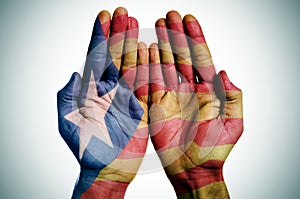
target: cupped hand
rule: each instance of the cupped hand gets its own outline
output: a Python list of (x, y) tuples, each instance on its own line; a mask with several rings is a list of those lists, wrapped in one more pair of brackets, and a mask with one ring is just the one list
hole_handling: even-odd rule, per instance
[[(148, 85), (143, 81), (149, 81), (137, 75), (143, 71), (149, 73), (145, 67), (137, 67), (137, 60), (140, 65), (147, 64), (149, 59), (143, 54), (146, 50), (143, 43), (139, 44), (140, 48), (138, 51), (138, 22), (134, 17), (128, 17), (126, 8), (117, 8), (114, 13), (112, 19), (108, 11), (103, 11), (96, 17), (82, 79), (78, 73), (73, 74), (68, 84), (57, 93), (58, 105), (59, 131), (81, 166), (80, 177), (74, 189), (72, 198), (123, 198), (126, 188), (135, 176), (146, 150), (148, 137), (147, 121), (148, 117), (147, 102), (145, 102), (143, 94), (148, 94)], [(136, 96), (132, 93), (136, 90)]]
[(242, 103), (242, 91), (231, 83), (224, 70), (216, 74), (212, 58), (201, 28), (196, 18), (191, 15), (187, 15), (183, 18), (175, 11), (170, 11), (165, 18), (156, 21), (156, 31), (159, 45), (152, 44), (150, 52), (150, 106), (149, 110), (150, 120), (150, 133), (152, 141), (167, 174), (179, 198), (229, 198), (222, 172), (223, 165), (232, 148), (242, 134), (243, 128)]

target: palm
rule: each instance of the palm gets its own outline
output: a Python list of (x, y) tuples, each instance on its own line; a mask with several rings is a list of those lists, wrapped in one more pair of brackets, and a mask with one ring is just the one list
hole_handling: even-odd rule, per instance
[(161, 99), (152, 104), (152, 108), (150, 108), (151, 113), (156, 120), (152, 120), (151, 128), (152, 140), (155, 147), (165, 168), (166, 173), (170, 176), (180, 172), (190, 170), (191, 168), (200, 167), (215, 169), (221, 168), (226, 158), (242, 133), (242, 120), (237, 118), (241, 117), (242, 113), (242, 95), (241, 91), (232, 85), (226, 85), (221, 83), (221, 87), (225, 86), (225, 93), (220, 90), (215, 92), (214, 86), (208, 83), (196, 84), (183, 83), (179, 85), (173, 90), (160, 93)]
[[(124, 76), (119, 77), (119, 73), (125, 74), (125, 71), (136, 70), (136, 58), (131, 54), (137, 54), (137, 21), (133, 18), (128, 17), (126, 9), (122, 8), (118, 8), (115, 12), (111, 23), (112, 25), (110, 35), (108, 40), (110, 17), (108, 11), (102, 11), (96, 19), (82, 78), (78, 73), (74, 73), (70, 81), (62, 90), (58, 92), (58, 103), (59, 129), (62, 136), (72, 151), (81, 166), (80, 178), (74, 190), (73, 197), (79, 198), (84, 197), (90, 198), (100, 194), (108, 194), (108, 187), (115, 183), (119, 188), (118, 197), (122, 197), (128, 184), (133, 180), (139, 167), (146, 150), (148, 136), (147, 125), (147, 106), (141, 101), (136, 98), (131, 90), (132, 86), (135, 82), (135, 75), (130, 77), (134, 81), (127, 82), (128, 78)], [(130, 31), (131, 38), (127, 39), (124, 35), (126, 30)], [(122, 56), (123, 52), (123, 44), (126, 53)], [(93, 188), (98, 187), (97, 191)], [(125, 65), (129, 63), (132, 65)]]
[[(67, 120), (79, 126), (72, 134), (79, 135), (80, 142), (79, 147), (79, 161), (83, 169), (99, 169), (111, 163), (124, 148), (131, 139), (141, 119), (143, 111), (137, 100), (136, 100), (131, 91), (117, 83), (113, 86), (112, 86), (106, 82), (98, 82), (98, 86), (100, 89), (104, 87), (110, 91), (99, 97), (97, 89), (97, 82), (95, 82), (92, 72), (89, 84), (88, 85), (85, 99), (82, 107), (71, 112), (64, 117)], [(135, 150), (144, 150), (146, 145), (134, 145), (130, 146)], [(139, 147), (143, 149), (134, 149)], [(77, 143), (71, 143), (74, 145)]]
[[(158, 67), (153, 67), (150, 71), (152, 83), (151, 90), (150, 125), (151, 139), (163, 165), (168, 177), (173, 185), (178, 196), (190, 198), (189, 192), (193, 190), (195, 194), (209, 193), (209, 186), (216, 182), (223, 182), (222, 168), (227, 156), (243, 131), (241, 91), (230, 82), (224, 70), (216, 76), (214, 65), (207, 45), (200, 26), (196, 19), (190, 15), (186, 15), (183, 20), (177, 12), (171, 10), (164, 19), (159, 19), (156, 23), (159, 51), (159, 59), (155, 59), (155, 52), (152, 56), (154, 64), (163, 64)], [(221, 184), (220, 198), (227, 198), (226, 188)]]

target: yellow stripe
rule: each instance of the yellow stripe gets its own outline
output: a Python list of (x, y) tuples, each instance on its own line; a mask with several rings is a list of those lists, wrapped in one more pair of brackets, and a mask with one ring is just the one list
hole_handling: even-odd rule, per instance
[(147, 105), (148, 107), (148, 101), (149, 95), (148, 94), (146, 95), (142, 95), (137, 97), (141, 105), (141, 103), (142, 103)]
[[(224, 104), (225, 109), (224, 114), (220, 115), (220, 101), (213, 92), (209, 93), (208, 92), (198, 93), (194, 93), (191, 89), (191, 92), (187, 92), (157, 91), (152, 94), (152, 98), (155, 100), (151, 107), (149, 112), (152, 123), (156, 122), (160, 122), (171, 119), (177, 118), (181, 118), (188, 121), (204, 121), (214, 119), (218, 117), (219, 115), (223, 118), (243, 118), (242, 101), (242, 93), (239, 91), (226, 91), (227, 98), (231, 98), (235, 100), (226, 101)], [(185, 85), (189, 86), (188, 84)]]
[(174, 48), (173, 52), (175, 57), (176, 63), (179, 64), (192, 65), (192, 61), (189, 48), (185, 47), (173, 46)]
[(153, 95), (154, 95), (158, 94), (162, 96), (158, 102), (152, 104), (152, 105), (149, 111), (150, 117), (152, 120), (152, 122), (159, 122), (175, 118), (181, 118), (185, 120), (191, 121), (195, 121), (197, 120), (198, 104), (197, 100), (195, 97), (194, 93), (190, 92), (168, 92), (162, 91), (158, 92), (158, 91), (153, 93)]
[(203, 44), (199, 44), (192, 46), (193, 58), (193, 64), (194, 66), (198, 66), (205, 67), (213, 65), (213, 63), (211, 55), (208, 47), (206, 43), (201, 43)]
[[(159, 104), (157, 103), (160, 103), (161, 100), (165, 94), (165, 91), (164, 90), (161, 90), (157, 91), (150, 93), (151, 102), (155, 103)], [(149, 82), (152, 83), (158, 83), (156, 82)]]
[(224, 104), (225, 113), (224, 117), (229, 118), (243, 118), (242, 100), (242, 92), (238, 91), (226, 91), (226, 98), (228, 99)]
[(186, 193), (182, 195), (178, 196), (178, 199), (183, 199), (198, 198), (209, 199), (207, 198), (220, 199), (228, 199), (230, 198), (229, 195), (226, 185), (225, 185), (224, 181), (220, 181), (222, 182), (218, 182), (212, 183), (203, 187), (199, 189), (193, 190), (192, 192)]
[(163, 62), (166, 63), (174, 63), (174, 59), (173, 54), (170, 43), (169, 42), (165, 42), (159, 41), (160, 55), (161, 57)]
[(110, 45), (109, 48), (110, 52), (113, 62), (118, 69), (120, 70), (122, 54), (123, 50), (124, 39), (122, 39), (122, 40), (118, 42), (113, 45)]
[(216, 160), (225, 161), (227, 157), (234, 145), (234, 144), (223, 145), (221, 146), (203, 147), (199, 147), (195, 142), (190, 142), (185, 145), (173, 148), (158, 152), (158, 156), (159, 155), (166, 172), (169, 175), (174, 175), (190, 169), (200, 165), (210, 160)]
[(220, 113), (220, 101), (215, 94), (216, 93), (211, 92), (211, 93), (206, 92), (204, 93), (196, 93), (200, 109), (198, 121), (202, 121), (214, 119), (218, 117)]
[(122, 69), (128, 69), (132, 67), (136, 67), (137, 57), (137, 44), (138, 40), (135, 38), (127, 38), (125, 41), (124, 50), (123, 55), (124, 53), (124, 58), (122, 62)]
[(139, 102), (140, 105), (144, 111), (143, 115), (142, 116), (141, 120), (137, 128), (144, 128), (148, 126), (148, 106), (147, 104), (140, 101)]
[(107, 180), (123, 182), (131, 182), (134, 178), (138, 170), (143, 158), (133, 158), (131, 159), (115, 159), (113, 162), (103, 169), (101, 171), (98, 176), (97, 175), (96, 181), (103, 180)]

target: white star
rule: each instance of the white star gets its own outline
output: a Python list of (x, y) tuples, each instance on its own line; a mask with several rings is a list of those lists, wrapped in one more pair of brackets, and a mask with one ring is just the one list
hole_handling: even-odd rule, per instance
[(109, 108), (116, 93), (118, 86), (114, 88), (109, 92), (103, 96), (99, 97), (97, 91), (96, 83), (95, 83), (93, 71), (92, 71), (85, 102), (85, 106), (79, 109), (77, 109), (66, 115), (65, 118), (80, 127), (80, 137), (79, 156), (81, 160), (83, 155), (83, 154), (91, 139), (94, 136), (101, 140), (108, 145), (113, 148), (113, 144), (109, 135), (105, 121), (105, 116)]

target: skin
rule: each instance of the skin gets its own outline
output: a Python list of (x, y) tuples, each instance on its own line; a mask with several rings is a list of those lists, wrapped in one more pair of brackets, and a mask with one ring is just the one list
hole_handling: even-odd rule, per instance
[[(72, 198), (123, 198), (127, 187), (134, 178), (139, 167), (146, 150), (149, 130), (151, 134), (151, 139), (164, 167), (166, 173), (176, 192), (178, 198), (230, 198), (222, 174), (223, 165), (232, 148), (239, 138), (243, 130), (242, 101), (242, 91), (231, 83), (224, 70), (216, 74), (213, 62), (201, 28), (195, 17), (191, 15), (187, 15), (182, 19), (178, 12), (174, 11), (168, 12), (165, 19), (158, 19), (155, 25), (159, 44), (151, 44), (148, 50), (145, 43), (138, 43), (138, 22), (134, 17), (128, 17), (127, 9), (120, 7), (115, 10), (112, 17), (108, 11), (101, 11), (97, 17), (90, 44), (85, 69), (82, 78), (78, 73), (74, 73), (68, 84), (58, 92), (58, 111), (60, 132), (81, 166), (80, 177), (75, 187)], [(122, 132), (108, 132), (107, 128), (116, 126), (114, 119), (119, 124), (125, 124)], [(122, 107), (127, 107), (133, 115), (121, 111)], [(121, 145), (117, 146), (113, 139), (114, 135)], [(105, 143), (94, 142), (95, 138)], [(133, 117), (136, 123), (130, 123)], [(106, 115), (112, 116), (108, 121)], [(97, 26), (97, 19), (101, 27)], [(126, 127), (127, 122), (131, 128)], [(118, 114), (114, 115), (114, 109)], [(121, 149), (115, 151), (115, 147)]]
[[(127, 9), (120, 7), (115, 10), (112, 19), (109, 11), (101, 11), (97, 17), (89, 47), (83, 78), (78, 73), (74, 73), (68, 84), (57, 93), (58, 101), (59, 131), (79, 162), (81, 169), (79, 180), (75, 186), (72, 198), (123, 198), (127, 187), (134, 178), (139, 167), (146, 150), (148, 139), (148, 77), (143, 75), (149, 73), (148, 64), (148, 53), (145, 43), (138, 43), (138, 22), (134, 17), (128, 17)], [(106, 53), (106, 44), (109, 49)], [(132, 91), (135, 90), (135, 97)], [(116, 111), (119, 115), (114, 115)]]
[(166, 19), (160, 18), (156, 23), (156, 29), (158, 40), (158, 45), (152, 43), (150, 53), (150, 103), (149, 107), (151, 139), (164, 167), (166, 173), (176, 192), (178, 198), (230, 198), (223, 178), (222, 169), (226, 158), (242, 133), (243, 129), (242, 106), (242, 91), (231, 83), (225, 71), (216, 74), (210, 53), (200, 26), (196, 18), (191, 15), (187, 15), (182, 19), (179, 13), (175, 11), (167, 12)]

